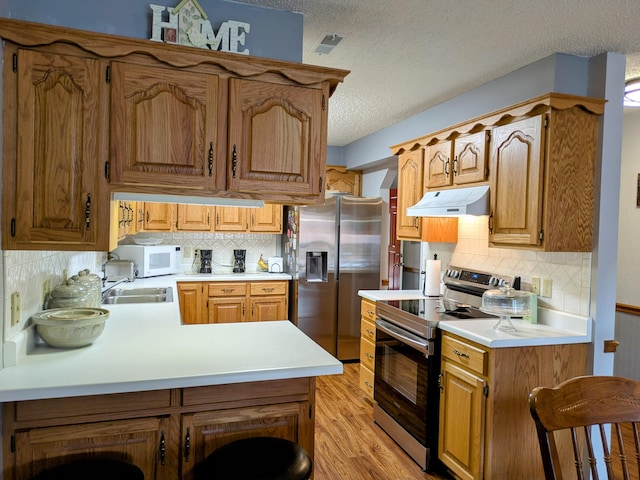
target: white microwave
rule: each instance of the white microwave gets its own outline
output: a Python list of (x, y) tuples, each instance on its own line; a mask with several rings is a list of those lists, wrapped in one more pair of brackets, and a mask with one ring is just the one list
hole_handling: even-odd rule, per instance
[(181, 251), (181, 247), (176, 245), (121, 245), (112, 252), (121, 260), (133, 260), (135, 272), (137, 278), (143, 278), (162, 275), (174, 274), (178, 273), (182, 258)]

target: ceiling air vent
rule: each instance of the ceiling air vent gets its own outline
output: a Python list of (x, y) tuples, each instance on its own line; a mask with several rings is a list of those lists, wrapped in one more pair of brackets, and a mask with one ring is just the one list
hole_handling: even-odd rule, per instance
[(324, 34), (322, 38), (317, 46), (313, 52), (322, 55), (327, 55), (339, 44), (343, 37), (336, 34)]

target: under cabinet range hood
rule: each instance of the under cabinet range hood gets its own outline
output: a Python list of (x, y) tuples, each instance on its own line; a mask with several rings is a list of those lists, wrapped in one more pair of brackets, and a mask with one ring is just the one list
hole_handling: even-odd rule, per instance
[(436, 217), (470, 215), (489, 215), (489, 185), (483, 185), (481, 186), (434, 191), (427, 191), (420, 201), (411, 207), (407, 207), (407, 216), (427, 216)]

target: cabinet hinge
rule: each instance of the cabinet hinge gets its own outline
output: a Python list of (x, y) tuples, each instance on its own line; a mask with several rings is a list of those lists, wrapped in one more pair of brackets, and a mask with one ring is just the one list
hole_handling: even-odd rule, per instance
[(15, 237), (16, 235), (16, 222), (15, 218), (12, 218), (11, 221), (10, 229), (11, 237)]
[(539, 235), (539, 241), (542, 242), (543, 238), (543, 230), (540, 230)]
[(321, 193), (323, 190), (323, 177), (320, 177), (319, 180), (319, 192)]
[(487, 143), (490, 143), (491, 139), (491, 131), (487, 131), (486, 140)]
[(15, 434), (11, 434), (10, 445), (10, 449), (11, 453), (15, 453), (16, 451), (16, 439)]
[(548, 128), (549, 124), (549, 115), (545, 115), (544, 123), (544, 127), (545, 129)]
[(105, 166), (104, 173), (105, 177), (109, 182), (110, 180), (110, 162), (108, 161), (106, 163), (105, 161)]
[(489, 394), (489, 389), (488, 385), (484, 385), (483, 392), (484, 397), (487, 398), (488, 398)]
[(18, 64), (18, 57), (16, 53), (14, 53), (12, 57), (12, 70), (14, 73), (17, 72)]
[(324, 94), (323, 93), (322, 100), (322, 110), (324, 111), (326, 108), (326, 98)]
[(110, 84), (111, 76), (111, 72), (110, 65), (107, 65), (106, 67), (105, 78), (105, 82), (108, 84)]
[(313, 405), (309, 405), (308, 414), (309, 412), (309, 419), (312, 419), (313, 417)]
[(488, 178), (489, 176), (489, 167), (486, 167), (485, 170), (485, 178)]

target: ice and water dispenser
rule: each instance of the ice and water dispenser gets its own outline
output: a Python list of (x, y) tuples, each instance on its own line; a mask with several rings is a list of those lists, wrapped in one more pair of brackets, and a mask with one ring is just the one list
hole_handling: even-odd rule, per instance
[(327, 251), (306, 251), (306, 278), (307, 282), (328, 282), (328, 272)]

